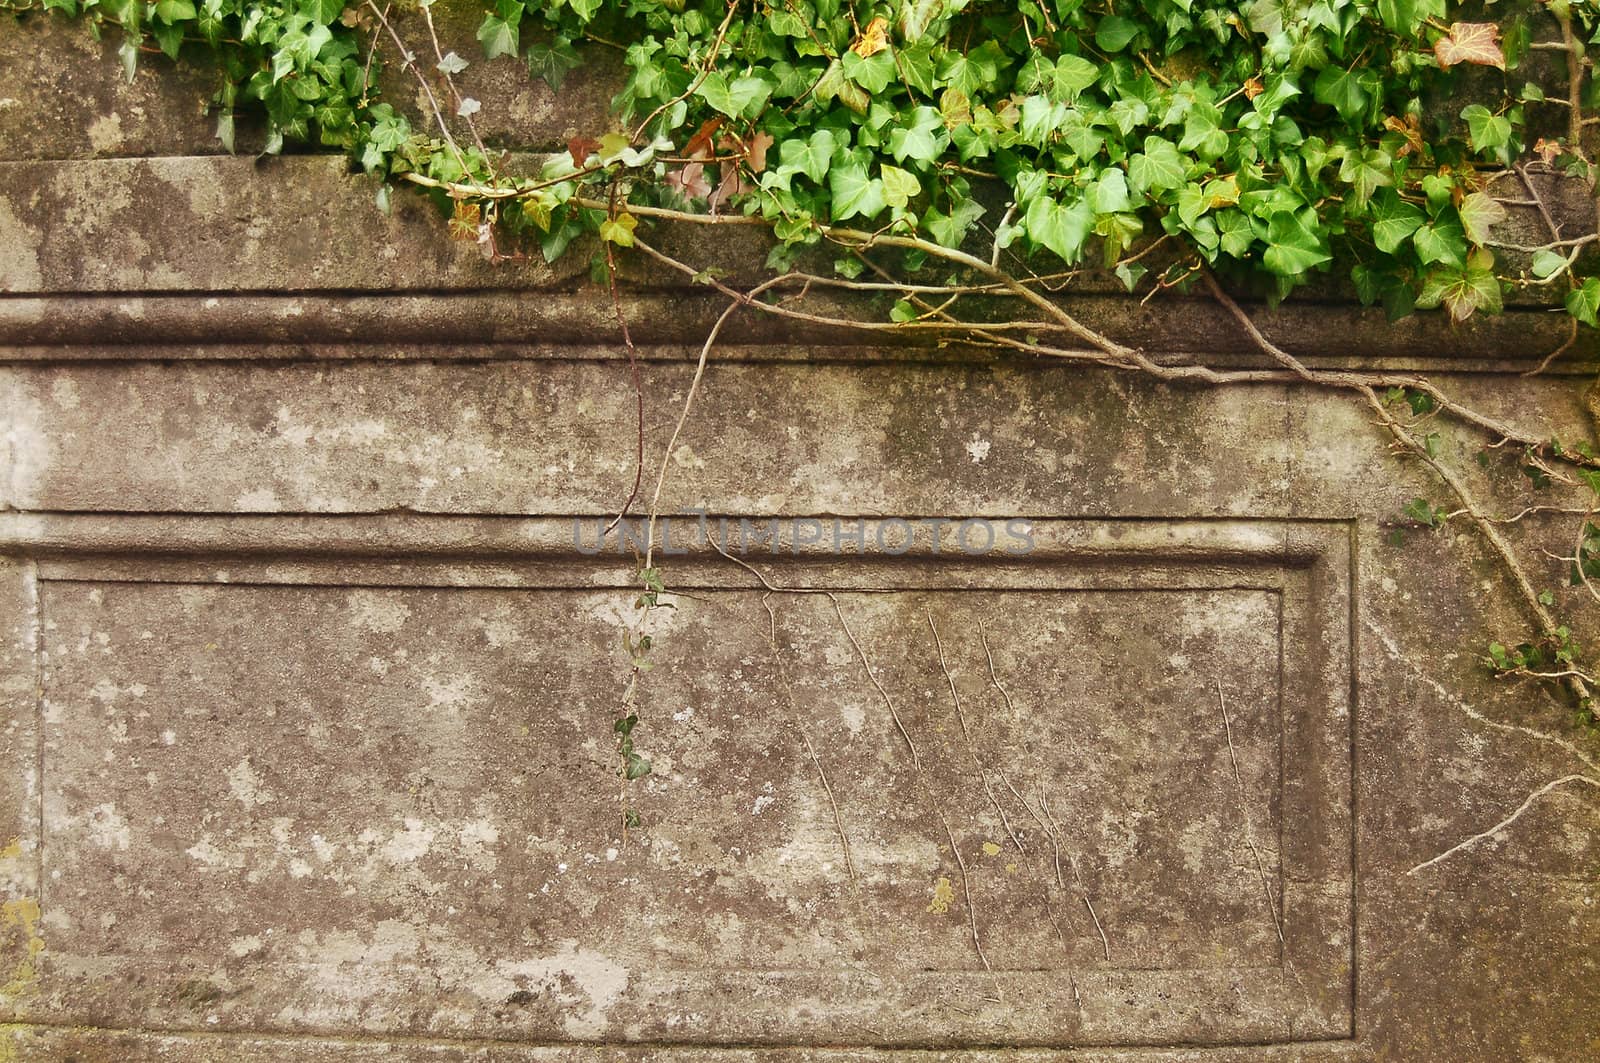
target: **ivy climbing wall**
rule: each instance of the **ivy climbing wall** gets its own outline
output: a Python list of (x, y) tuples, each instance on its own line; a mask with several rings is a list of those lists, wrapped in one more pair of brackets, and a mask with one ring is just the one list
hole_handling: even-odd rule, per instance
[[(1481, 658), (1529, 624), (1497, 555), (1469, 523), (1420, 528), (1406, 507), (1441, 496), (1433, 471), (1393, 452), (1370, 411), (1345, 395), (1279, 378), (1213, 387), (744, 316), (724, 330), (681, 435), (665, 453), (722, 296), (625, 257), (620, 302), (638, 352), (642, 421), (611, 295), (589, 281), (588, 256), (490, 262), (418, 197), (397, 191), (387, 214), (341, 155), (258, 158), (242, 117), (233, 157), (214, 141), (205, 71), (148, 63), (127, 83), (114, 48), (69, 25), (32, 19), (0, 29), (0, 410), (6, 437), (0, 518), (0, 884), (0, 1060), (1011, 1060), (1590, 1059), (1599, 1051), (1600, 745), (1536, 679), (1494, 679)], [(1272, 340), (1313, 368), (1416, 371), (1492, 418), (1592, 440), (1586, 352), (1526, 376), (1567, 334), (1563, 321), (1532, 305), (1453, 328), (1427, 314), (1394, 325), (1334, 294), (1251, 311)], [(1225, 309), (1197, 295), (1139, 301), (1093, 285), (1072, 303), (1083, 319), (1156, 357), (1249, 369), (1261, 360)], [(638, 523), (598, 539), (633, 487), (643, 423), (644, 515), (663, 456), (661, 584), (631, 737), (651, 772), (619, 780), (614, 722), (631, 670), (623, 642), (638, 594)], [(599, 56), (555, 95), (542, 85), (476, 85), (508, 138), (552, 144), (601, 131), (616, 72)], [(1569, 505), (1466, 430), (1441, 436), (1434, 460), (1493, 481), (1496, 512)], [(1533, 511), (1514, 525), (1530, 577), (1563, 611), (1580, 616), (1586, 590), (1565, 585), (1574, 515)], [(661, 241), (719, 257), (734, 278), (758, 279), (766, 247), (751, 233), (660, 229)], [(441, 15), (441, 32), (466, 55), (477, 21)]]

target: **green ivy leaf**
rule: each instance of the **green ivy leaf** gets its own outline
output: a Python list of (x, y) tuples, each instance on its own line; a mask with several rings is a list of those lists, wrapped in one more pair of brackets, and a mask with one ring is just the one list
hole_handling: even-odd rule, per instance
[(1347, 152), (1342, 162), (1339, 173), (1340, 179), (1350, 184), (1354, 203), (1358, 206), (1364, 206), (1378, 188), (1392, 185), (1394, 180), (1392, 174), (1393, 160), (1389, 153), (1379, 148), (1365, 148), (1358, 151)]
[(1099, 214), (1109, 214), (1129, 209), (1132, 205), (1126, 179), (1121, 169), (1111, 168), (1103, 172), (1098, 180), (1090, 189), (1089, 198), (1095, 212)]
[(1067, 206), (1048, 196), (1040, 196), (1033, 201), (1026, 214), (1027, 233), (1034, 242), (1047, 248), (1069, 264), (1077, 262), (1081, 256), (1084, 244), (1094, 227), (1095, 217), (1092, 207), (1085, 200), (1079, 200)]
[(1053, 101), (1045, 95), (1031, 95), (1021, 102), (1018, 132), (1025, 143), (1042, 148), (1058, 133), (1067, 120), (1069, 112), (1066, 104)]
[(1006, 61), (1005, 53), (996, 41), (990, 39), (966, 52), (951, 50), (937, 63), (936, 78), (974, 98), (998, 85), (1002, 63)]
[(779, 145), (780, 171), (801, 172), (819, 184), (827, 174), (836, 148), (836, 143), (833, 133), (826, 129), (819, 129), (806, 139), (786, 139)]
[(582, 61), (568, 37), (556, 36), (549, 45), (535, 43), (529, 46), (526, 57), (531, 75), (544, 80), (553, 91), (560, 91), (567, 74), (581, 65)]
[(1440, 268), (1433, 270), (1426, 278), (1416, 301), (1417, 307), (1427, 309), (1443, 304), (1454, 322), (1464, 321), (1477, 311), (1498, 312), (1502, 309), (1502, 297), (1499, 283), (1490, 270), (1470, 267), (1463, 270)]
[(1464, 268), (1467, 246), (1465, 233), (1460, 223), (1446, 215), (1440, 219), (1422, 225), (1413, 234), (1413, 242), (1419, 258), (1425, 266), (1436, 263), (1459, 269)]
[(902, 209), (908, 206), (910, 199), (921, 193), (921, 185), (916, 176), (903, 169), (887, 164), (880, 166), (884, 201), (888, 206)]
[(1378, 249), (1385, 254), (1393, 254), (1423, 223), (1426, 217), (1420, 208), (1404, 201), (1392, 189), (1382, 189), (1372, 201), (1371, 225), (1374, 242)]
[(1380, 18), (1385, 25), (1399, 35), (1408, 38), (1414, 35), (1421, 21), (1416, 9), (1416, 0), (1377, 0), (1377, 8)]
[(729, 81), (720, 73), (713, 71), (706, 75), (694, 93), (721, 114), (735, 118), (753, 118), (765, 104), (771, 92), (771, 85), (764, 79), (752, 76), (739, 77)]
[(892, 50), (886, 49), (867, 58), (862, 57), (853, 51), (846, 51), (841, 58), (843, 74), (850, 80), (867, 92), (875, 95), (884, 91), (895, 76), (896, 72)]
[(1531, 271), (1536, 278), (1544, 280), (1549, 278), (1568, 265), (1566, 257), (1556, 252), (1547, 249), (1536, 252), (1531, 263)]
[(302, 0), (301, 10), (311, 17), (317, 23), (327, 25), (332, 23), (339, 18), (345, 6), (345, 0)]
[(1101, 69), (1082, 57), (1074, 55), (1065, 55), (1058, 58), (1044, 87), (1047, 95), (1054, 101), (1070, 103), (1097, 81)]
[(1467, 122), (1470, 145), (1475, 152), (1482, 153), (1506, 147), (1510, 142), (1512, 127), (1508, 118), (1495, 114), (1482, 104), (1472, 104), (1461, 110), (1460, 117)]
[(173, 25), (183, 21), (194, 20), (197, 14), (195, 7), (189, 0), (159, 0), (155, 7), (155, 18), (169, 25)]
[(196, 28), (202, 37), (214, 48), (221, 44), (225, 30), (223, 0), (206, 0), (196, 16)]
[(599, 226), (599, 234), (603, 240), (624, 247), (634, 246), (634, 231), (637, 226), (637, 217), (630, 213), (619, 213), (616, 217), (604, 219)]
[(135, 77), (139, 54), (137, 40), (133, 38), (125, 37), (118, 49), (117, 53), (121, 62), (126, 81), (131, 84)]
[(516, 55), (519, 50), (519, 28), (524, 9), (524, 4), (500, 0), (495, 13), (486, 15), (477, 32), (477, 37), (482, 44), (487, 58), (493, 59), (503, 55)]
[(1456, 185), (1451, 179), (1440, 174), (1428, 174), (1422, 178), (1421, 185), (1428, 202), (1430, 212), (1436, 214), (1449, 205), (1453, 197)]
[(158, 21), (148, 26), (148, 32), (157, 42), (162, 52), (170, 59), (176, 60), (185, 34), (185, 25), (181, 22), (174, 24), (164, 24)]
[(1240, 210), (1230, 209), (1213, 215), (1220, 239), (1220, 251), (1237, 259), (1244, 259), (1248, 256), (1255, 241), (1255, 234), (1248, 218)]
[(904, 162), (908, 158), (929, 163), (940, 155), (949, 142), (941, 113), (931, 107), (919, 106), (911, 113), (908, 124), (898, 125), (891, 133), (889, 141), (890, 152), (898, 162)]
[(1308, 225), (1300, 212), (1282, 211), (1269, 217), (1266, 238), (1268, 246), (1263, 259), (1269, 271), (1284, 277), (1295, 277), (1314, 267), (1330, 261), (1331, 257), (1318, 234)]
[(966, 234), (986, 210), (982, 205), (970, 198), (955, 202), (949, 215), (930, 207), (922, 219), (923, 227), (931, 238), (942, 246), (956, 248), (960, 246)]
[(1095, 45), (1104, 52), (1113, 53), (1121, 51), (1139, 34), (1140, 28), (1138, 24), (1126, 18), (1114, 15), (1101, 18), (1095, 32)]
[(870, 219), (882, 212), (887, 205), (881, 180), (869, 177), (866, 164), (852, 154), (845, 153), (835, 157), (828, 175), (834, 221), (839, 222), (858, 216)]
[(1355, 122), (1363, 116), (1369, 103), (1369, 96), (1362, 86), (1357, 71), (1328, 66), (1320, 72), (1313, 86), (1313, 96), (1317, 101), (1333, 107), (1348, 121)]
[(1143, 152), (1134, 154), (1128, 161), (1128, 180), (1136, 193), (1152, 192), (1156, 193), (1181, 187), (1186, 183), (1186, 169), (1182, 157), (1172, 142), (1157, 136), (1146, 137)]
[(1592, 327), (1597, 327), (1600, 323), (1597, 319), (1597, 312), (1600, 312), (1600, 278), (1591, 277), (1586, 279), (1582, 285), (1568, 294), (1565, 301), (1566, 310), (1578, 321)]

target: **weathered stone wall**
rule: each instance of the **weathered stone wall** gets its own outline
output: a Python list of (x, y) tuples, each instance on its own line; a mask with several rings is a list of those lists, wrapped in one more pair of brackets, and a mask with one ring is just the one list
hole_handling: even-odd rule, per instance
[[(4, 394), (0, 856), (1, 1060), (663, 1059), (1582, 1060), (1600, 1053), (1600, 841), (1592, 787), (1553, 789), (1505, 832), (1411, 874), (1565, 775), (1599, 778), (1596, 747), (1536, 690), (1489, 680), (1476, 658), (1490, 638), (1526, 628), (1493, 555), (1464, 527), (1390, 544), (1388, 523), (1410, 498), (1439, 495), (1425, 470), (1394, 458), (1363, 408), (1307, 386), (1174, 387), (1108, 371), (901, 347), (745, 320), (716, 355), (670, 467), (662, 505), (824, 538), (746, 557), (771, 585), (832, 593), (766, 594), (756, 575), (698, 543), (662, 559), (675, 610), (659, 612), (638, 740), (656, 769), (631, 789), (642, 826), (621, 830), (611, 731), (626, 670), (618, 628), (634, 596), (631, 555), (587, 552), (635, 476), (634, 396), (608, 299), (584, 285), (585, 262), (490, 265), (409, 195), (386, 218), (340, 159), (218, 156), (202, 111), (205, 75), (149, 65), (125, 86), (113, 52), (67, 25), (0, 23), (0, 58), (24, 77), (0, 104), (0, 379)], [(1497, 417), (1591, 438), (1583, 365), (1519, 376), (1565, 335), (1559, 320), (1528, 307), (1455, 331), (1424, 315), (1394, 327), (1350, 305), (1306, 303), (1260, 319), (1312, 365), (1418, 368)], [(717, 301), (632, 264), (647, 413), (647, 470), (659, 463)], [(1100, 292), (1074, 305), (1096, 323), (1161, 355), (1246, 365), (1250, 350), (1207, 303), (1134, 303)], [(508, 111), (507, 140), (558, 139), (602, 120), (604, 67), (555, 102), (536, 87)], [(897, 520), (983, 517), (1030, 537), (1031, 553), (973, 556), (923, 535), (901, 550)], [(681, 236), (751, 272), (761, 253), (744, 238)], [(1466, 468), (1482, 441), (1458, 435), (1443, 458)], [(1550, 520), (1550, 546), (1569, 549), (1570, 520)], [(833, 554), (843, 532), (868, 545)]]

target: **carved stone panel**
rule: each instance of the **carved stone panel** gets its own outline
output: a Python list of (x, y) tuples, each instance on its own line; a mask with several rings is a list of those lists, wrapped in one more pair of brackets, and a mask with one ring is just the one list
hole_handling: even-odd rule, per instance
[[(623, 794), (606, 780), (626, 659), (617, 645), (632, 597), (612, 558), (562, 549), (560, 522), (518, 522), (525, 556), (392, 559), (379, 532), (314, 565), (285, 559), (284, 521), (256, 519), (230, 528), (235, 553), (224, 562), (186, 551), (156, 576), (132, 574), (77, 521), (80, 546), (43, 563), (39, 590), (43, 872), (52, 954), (33, 1012), (96, 1025), (571, 1041), (880, 1045), (1164, 1045), (1332, 1041), (1352, 1036), (1352, 844), (1348, 530), (1341, 525), (1029, 522), (1026, 557), (868, 553), (845, 564), (809, 548), (749, 557), (780, 593), (701, 546), (688, 557), (651, 635), (664, 650), (642, 701), (636, 739), (655, 769)], [(623, 831), (621, 799), (641, 823)]]

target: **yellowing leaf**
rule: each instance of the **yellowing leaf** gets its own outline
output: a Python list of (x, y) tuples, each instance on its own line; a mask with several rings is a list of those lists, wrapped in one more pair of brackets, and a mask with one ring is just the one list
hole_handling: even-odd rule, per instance
[(888, 48), (888, 21), (884, 18), (878, 17), (871, 20), (858, 39), (851, 45), (850, 50), (863, 58), (868, 58)]
[(1484, 192), (1475, 192), (1464, 197), (1457, 209), (1468, 238), (1475, 244), (1481, 246), (1487, 242), (1493, 227), (1504, 222), (1508, 216), (1506, 209), (1500, 202)]
[(1462, 63), (1491, 66), (1504, 70), (1504, 58), (1498, 39), (1498, 25), (1491, 23), (1466, 23), (1458, 22), (1451, 24), (1448, 34), (1436, 41), (1434, 47), (1435, 55), (1442, 67), (1447, 68)]
[(923, 36), (929, 25), (943, 13), (944, 0), (901, 0), (898, 20), (903, 39), (908, 42), (914, 42)]
[(1404, 120), (1391, 115), (1385, 118), (1384, 128), (1400, 134), (1405, 138), (1405, 143), (1396, 151), (1398, 156), (1403, 157), (1414, 152), (1420, 153), (1424, 147), (1418, 118), (1408, 114)]
[(453, 207), (453, 213), (448, 225), (450, 239), (465, 241), (476, 241), (479, 237), (479, 228), (481, 220), (481, 210), (477, 203), (464, 200), (455, 200)]
[(614, 217), (601, 222), (600, 235), (604, 240), (625, 247), (631, 247), (634, 243), (633, 233), (637, 225), (637, 217), (628, 213), (621, 213)]

